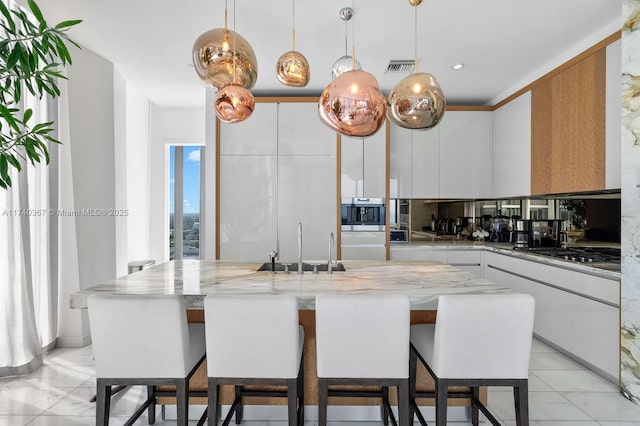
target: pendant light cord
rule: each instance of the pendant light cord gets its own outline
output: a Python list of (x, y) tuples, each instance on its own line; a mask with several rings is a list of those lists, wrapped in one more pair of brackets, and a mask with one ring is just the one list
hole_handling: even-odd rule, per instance
[(236, 58), (237, 54), (236, 45), (237, 34), (235, 30), (236, 30), (236, 0), (233, 0), (233, 53), (232, 51), (233, 57), (233, 84), (236, 84)]
[[(352, 30), (352, 70), (356, 70), (355, 62), (356, 64), (355, 49), (355, 17), (353, 17)], [(352, 0), (352, 8), (355, 15), (355, 0)]]
[(292, 20), (293, 24), (292, 31), (292, 51), (295, 51), (295, 36), (296, 38), (295, 29), (295, 0), (292, 0), (293, 5), (292, 10)]
[(418, 5), (417, 3), (414, 7), (414, 73), (418, 73), (418, 63), (417, 42), (418, 38), (417, 35), (417, 31), (418, 33), (417, 27), (418, 23), (417, 14), (417, 9)]

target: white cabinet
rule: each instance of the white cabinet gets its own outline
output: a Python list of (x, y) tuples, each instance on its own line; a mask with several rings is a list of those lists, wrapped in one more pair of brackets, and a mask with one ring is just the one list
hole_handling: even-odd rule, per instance
[(390, 252), (390, 260), (432, 261), (436, 261), (448, 264), (457, 268), (470, 272), (478, 277), (484, 277), (484, 250), (476, 250), (432, 249), (416, 246), (392, 246)]
[(439, 125), (434, 128), (426, 130), (407, 130), (394, 125), (391, 129), (390, 192), (392, 198), (489, 198), (492, 192), (492, 148), (493, 126), (492, 113), (488, 111), (448, 111)]
[(341, 259), (346, 260), (385, 260), (386, 256), (386, 249), (385, 242), (387, 233), (383, 232), (342, 232), (341, 237)]
[(360, 197), (377, 198), (384, 198), (386, 194), (386, 133), (383, 128), (373, 135), (365, 138), (350, 138), (345, 136), (341, 136), (341, 196), (348, 198)]
[(440, 198), (440, 146), (439, 142), (440, 136), (440, 127), (439, 125), (434, 128), (426, 130), (412, 130), (412, 145), (413, 155), (411, 163), (411, 177), (412, 181), (411, 185), (413, 198)]
[(410, 130), (391, 124), (390, 135), (390, 198), (439, 198), (440, 174), (440, 165), (439, 126), (426, 130)]
[(413, 132), (408, 129), (393, 125), (390, 130), (390, 157), (389, 161), (390, 165), (390, 198), (394, 199), (401, 198), (412, 198), (412, 163), (413, 151), (412, 147), (413, 141)]
[(499, 198), (530, 195), (531, 190), (531, 92), (526, 92), (493, 112), (493, 198)]
[(536, 307), (534, 325), (534, 333), (588, 365), (595, 371), (613, 381), (617, 382), (619, 378), (620, 318), (619, 300), (620, 285), (619, 281), (575, 271), (495, 253), (485, 252), (486, 266), (485, 274), (486, 278), (517, 291), (533, 295), (536, 300)]
[(605, 128), (605, 148), (606, 152), (605, 159), (605, 185), (606, 189), (621, 189), (621, 152), (622, 146), (621, 142), (622, 138), (621, 133), (621, 92), (620, 88), (621, 68), (621, 39), (607, 46), (606, 51), (606, 85), (605, 83), (606, 97)]
[(224, 260), (240, 260), (267, 261), (269, 251), (278, 249), (281, 261), (296, 261), (298, 256), (297, 237), (298, 222), (303, 222), (303, 258), (308, 259), (326, 259), (330, 232), (336, 233), (336, 135), (317, 119), (317, 103), (258, 103), (252, 116), (244, 122), (231, 124), (220, 123), (220, 258)]
[(277, 121), (277, 104), (257, 104), (251, 119), (240, 123), (220, 125), (220, 258), (224, 260), (261, 260), (267, 258), (266, 254), (276, 248), (277, 202), (275, 190), (276, 183)]

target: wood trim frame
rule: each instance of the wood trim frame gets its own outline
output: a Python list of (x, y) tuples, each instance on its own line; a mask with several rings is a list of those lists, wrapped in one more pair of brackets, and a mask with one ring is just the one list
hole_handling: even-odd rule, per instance
[(216, 195), (215, 220), (215, 259), (220, 261), (220, 203), (221, 199), (220, 194), (220, 154), (221, 150), (220, 127), (220, 121), (216, 116), (215, 123), (215, 191)]
[(494, 105), (491, 110), (495, 110), (534, 88), (538, 86), (588, 57), (596, 52), (621, 38), (621, 31), (616, 31), (616, 32), (564, 63), (554, 69), (516, 92)]
[(390, 260), (390, 214), (389, 210), (390, 198), (390, 138), (391, 124), (389, 119), (386, 119), (386, 123), (385, 130), (386, 134), (385, 151), (385, 201), (386, 205), (385, 212), (385, 250), (386, 252), (385, 257), (387, 261)]
[(342, 140), (341, 135), (342, 134), (336, 133), (336, 236), (335, 240), (336, 248), (336, 260), (342, 260), (341, 255), (341, 174), (341, 144)]

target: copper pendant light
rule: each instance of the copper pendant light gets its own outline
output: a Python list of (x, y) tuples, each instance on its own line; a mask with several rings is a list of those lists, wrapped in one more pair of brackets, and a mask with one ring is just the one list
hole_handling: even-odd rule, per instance
[(386, 105), (386, 99), (380, 91), (375, 77), (366, 71), (356, 70), (351, 70), (334, 79), (324, 90), (319, 101), (319, 114), (324, 123), (339, 133), (349, 136), (365, 137), (373, 134), (378, 131), (385, 119)]
[[(384, 122), (387, 108), (386, 100), (379, 88), (378, 82), (373, 75), (365, 71), (352, 69), (336, 77), (324, 90), (319, 100), (319, 114), (322, 121), (331, 128), (346, 136), (361, 137), (369, 136), (377, 132)], [(352, 47), (353, 64), (355, 69), (355, 43)]]
[(255, 105), (255, 100), (253, 95), (248, 89), (237, 83), (231, 83), (219, 90), (214, 101), (214, 108), (216, 116), (223, 122), (234, 123), (246, 120), (253, 112)]
[(248, 89), (253, 88), (257, 80), (258, 67), (255, 52), (246, 39), (239, 34), (227, 28), (227, 6), (225, 1), (224, 28), (218, 28), (207, 31), (197, 38), (192, 49), (192, 61), (197, 74), (208, 86), (218, 89), (235, 81)]
[(282, 84), (293, 87), (303, 87), (308, 84), (310, 77), (309, 63), (303, 54), (295, 50), (295, 0), (293, 0), (293, 18), (292, 41), (292, 50), (281, 55), (277, 62), (276, 69), (278, 79)]
[(332, 78), (335, 78), (348, 71), (353, 70), (361, 70), (362, 68), (360, 63), (351, 56), (347, 55), (347, 24), (349, 20), (353, 17), (353, 9), (349, 7), (345, 7), (340, 10), (339, 15), (341, 19), (345, 22), (345, 54), (336, 60), (332, 67)]
[(415, 7), (415, 34), (414, 73), (400, 81), (389, 94), (388, 99), (389, 105), (387, 116), (393, 123), (408, 129), (428, 129), (437, 125), (444, 115), (446, 107), (446, 100), (441, 88), (433, 74), (417, 72), (417, 7), (423, 0), (409, 0), (410, 4)]

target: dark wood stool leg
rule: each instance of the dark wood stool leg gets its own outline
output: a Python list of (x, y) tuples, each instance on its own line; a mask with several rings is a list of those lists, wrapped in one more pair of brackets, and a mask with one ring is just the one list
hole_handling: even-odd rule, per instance
[(156, 387), (154, 386), (147, 386), (147, 389), (148, 399), (152, 401), (148, 408), (148, 423), (151, 425), (155, 423), (156, 417), (156, 400), (155, 391)]
[(208, 424), (210, 426), (214, 426), (218, 424), (218, 420), (220, 415), (219, 411), (218, 398), (219, 386), (215, 383), (215, 379), (209, 377), (208, 382)]
[(298, 414), (297, 406), (298, 402), (298, 379), (287, 379), (287, 393), (288, 415), (288, 426), (297, 426)]
[(448, 383), (446, 379), (436, 379), (436, 426), (447, 426), (447, 410), (448, 388)]
[(318, 426), (327, 426), (327, 415), (328, 393), (328, 386), (327, 379), (319, 378), (318, 381), (319, 390), (318, 391)]
[(471, 418), (473, 426), (478, 426), (479, 420), (479, 409), (476, 403), (479, 399), (479, 387), (477, 386), (472, 386), (471, 389), (472, 396), (471, 401)]
[(296, 384), (298, 388), (298, 411), (299, 409), (298, 424), (300, 426), (304, 425), (305, 404), (304, 397), (304, 368), (305, 367), (301, 366), (299, 371), (299, 375)]
[(409, 412), (409, 418), (410, 424), (413, 424), (414, 420), (415, 409), (414, 408), (416, 392), (416, 384), (417, 380), (416, 376), (417, 372), (417, 355), (412, 346), (410, 349), (409, 374), (409, 399), (410, 403)]
[(105, 385), (104, 381), (98, 378), (97, 381), (96, 406), (96, 426), (104, 426), (108, 425), (109, 420), (110, 402), (111, 390), (111, 386)]
[(176, 381), (176, 398), (177, 420), (177, 426), (188, 426), (188, 404), (189, 394), (188, 381), (185, 379), (180, 379)]
[(238, 402), (239, 400), (239, 402), (236, 408), (235, 416), (235, 420), (236, 424), (241, 424), (243, 416), (242, 394), (242, 386), (238, 385), (235, 385), (234, 390), (235, 388), (235, 397)]
[(387, 426), (389, 422), (389, 415), (387, 411), (387, 406), (389, 399), (389, 388), (386, 386), (382, 386), (382, 396), (381, 413), (384, 425)]
[(526, 379), (518, 382), (518, 384), (514, 386), (514, 396), (515, 406), (516, 424), (518, 426), (528, 426), (529, 424), (528, 390), (528, 380)]
[(401, 381), (398, 386), (398, 424), (401, 426), (410, 426), (412, 423), (412, 419), (410, 418), (409, 387), (409, 379)]

